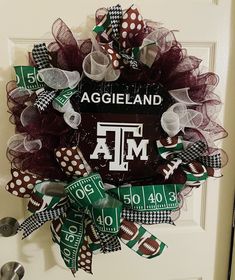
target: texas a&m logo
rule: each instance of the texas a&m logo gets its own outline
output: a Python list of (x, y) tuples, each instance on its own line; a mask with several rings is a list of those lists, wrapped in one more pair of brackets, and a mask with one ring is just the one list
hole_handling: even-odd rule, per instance
[[(143, 136), (143, 124), (139, 123), (127, 123), (97, 122), (97, 143), (95, 148), (93, 152), (90, 156), (90, 159), (98, 159), (101, 154), (105, 160), (110, 160), (109, 165), (109, 171), (128, 171), (128, 161), (134, 160), (134, 157), (139, 157), (139, 159), (143, 161), (148, 160), (147, 148), (149, 141), (148, 139), (142, 139), (138, 144), (133, 137), (132, 139), (129, 135), (136, 138)], [(114, 149), (110, 150), (106, 142), (106, 137), (108, 132), (114, 132)], [(126, 151), (125, 146), (128, 146)], [(128, 139), (126, 136), (128, 132)]]

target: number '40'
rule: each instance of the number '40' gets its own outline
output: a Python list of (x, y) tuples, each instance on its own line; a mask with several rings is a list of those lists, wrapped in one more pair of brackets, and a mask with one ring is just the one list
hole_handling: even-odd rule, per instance
[(100, 214), (97, 218), (97, 222), (101, 225), (111, 226), (113, 222), (113, 218), (110, 216), (105, 216), (104, 219), (103, 219)]

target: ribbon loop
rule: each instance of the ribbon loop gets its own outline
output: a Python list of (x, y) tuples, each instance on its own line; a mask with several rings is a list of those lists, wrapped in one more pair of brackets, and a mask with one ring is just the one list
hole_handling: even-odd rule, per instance
[(43, 82), (48, 86), (53, 89), (58, 90), (69, 88), (75, 88), (79, 82), (80, 80), (80, 75), (78, 71), (68, 71), (62, 70), (58, 68), (46, 68), (39, 70), (39, 75)]
[(194, 128), (198, 128), (202, 123), (203, 119), (203, 115), (202, 113), (195, 110), (189, 109), (187, 109), (186, 105), (183, 103), (176, 103), (170, 107), (167, 111), (162, 114), (161, 121), (161, 125), (165, 132), (171, 137), (175, 136), (176, 135), (182, 130), (182, 131), (187, 127)]
[(76, 209), (77, 206), (83, 208), (93, 204), (98, 200), (104, 198), (105, 196), (104, 188), (101, 177), (97, 172), (86, 177), (78, 179), (67, 186), (66, 185), (65, 191), (67, 194), (69, 199)]
[(172, 175), (179, 166), (181, 166), (186, 176), (186, 185), (192, 186), (198, 186), (206, 180), (208, 176), (207, 169), (199, 162), (199, 158), (202, 156), (206, 149), (206, 145), (203, 141), (199, 141), (195, 143), (189, 147), (185, 150), (184, 149), (182, 139), (181, 137), (172, 137), (174, 138), (167, 137), (169, 138), (158, 140), (157, 142), (157, 146), (160, 156), (169, 162), (165, 164), (162, 164), (158, 167), (157, 172), (163, 175), (166, 180)]
[(120, 226), (120, 220), (122, 209), (122, 203), (119, 201), (106, 194), (105, 198), (99, 200), (94, 203), (91, 210), (92, 216), (96, 226), (99, 231), (111, 234), (116, 234), (119, 232)]
[(62, 182), (59, 182), (46, 180), (46, 181), (41, 182), (37, 183), (36, 184), (31, 194), (31, 197), (28, 204), (28, 210), (33, 213), (37, 212), (37, 213), (45, 210), (49, 210), (54, 208), (58, 206), (59, 202), (67, 201), (67, 198), (65, 194), (64, 188), (66, 184)]
[(143, 211), (147, 212), (150, 211), (173, 210), (179, 208), (179, 202), (177, 196), (178, 192), (179, 192), (183, 189), (184, 185), (178, 184), (168, 184), (166, 185), (152, 185), (140, 186), (122, 187), (111, 189), (108, 192), (119, 200), (127, 207), (137, 211)]
[(62, 226), (60, 238), (60, 251), (63, 259), (69, 269), (74, 273), (79, 269), (78, 265), (79, 251), (83, 243), (85, 230), (84, 223), (85, 219), (85, 215), (82, 213), (73, 209), (73, 210), (69, 212), (65, 221), (63, 225)]
[(50, 67), (50, 60), (49, 53), (48, 51), (45, 43), (41, 43), (39, 44), (35, 44), (33, 49), (32, 51), (32, 55), (37, 67), (37, 68), (41, 69)]
[(41, 79), (38, 72), (37, 68), (30, 66), (16, 66), (14, 67), (15, 69), (17, 85), (20, 88), (22, 88), (34, 91), (38, 89), (43, 88), (45, 85)]

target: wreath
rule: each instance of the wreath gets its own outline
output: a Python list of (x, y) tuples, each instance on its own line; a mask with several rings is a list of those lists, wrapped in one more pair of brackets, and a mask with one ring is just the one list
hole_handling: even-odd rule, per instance
[(227, 133), (217, 122), (216, 118), (221, 106), (221, 100), (214, 92), (219, 77), (212, 72), (204, 73), (200, 70), (201, 60), (188, 54), (175, 37), (174, 32), (168, 30), (158, 23), (144, 19), (134, 5), (124, 11), (119, 4), (107, 9), (103, 8), (96, 11), (95, 18), (96, 23), (90, 38), (83, 40), (77, 39), (61, 19), (57, 19), (52, 26), (52, 33), (55, 40), (47, 45), (45, 43), (35, 44), (29, 55), (29, 66), (15, 66), (16, 80), (7, 84), (8, 107), (11, 114), (10, 121), (16, 126), (16, 134), (9, 139), (7, 153), (12, 166), (11, 170), (12, 178), (6, 187), (7, 191), (16, 196), (28, 199), (28, 210), (33, 213), (20, 226), (18, 230), (23, 232), (23, 239), (47, 222), (51, 222), (52, 239), (60, 246), (61, 255), (67, 267), (75, 274), (79, 268), (92, 274), (92, 254), (113, 252), (121, 249), (120, 241), (142, 257), (151, 258), (159, 256), (165, 250), (166, 244), (144, 228), (144, 224), (172, 223), (178, 218), (183, 201), (192, 189), (200, 187), (209, 177), (221, 177), (220, 169), (227, 161), (226, 153), (215, 145), (216, 140), (226, 137)]

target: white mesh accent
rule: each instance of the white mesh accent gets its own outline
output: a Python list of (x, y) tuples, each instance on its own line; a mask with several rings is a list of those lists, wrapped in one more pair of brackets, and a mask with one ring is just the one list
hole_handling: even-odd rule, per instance
[(39, 70), (39, 75), (45, 84), (49, 86), (51, 88), (58, 90), (68, 88), (75, 88), (79, 82), (80, 80), (80, 75), (78, 71), (66, 71), (56, 68), (47, 68)]

